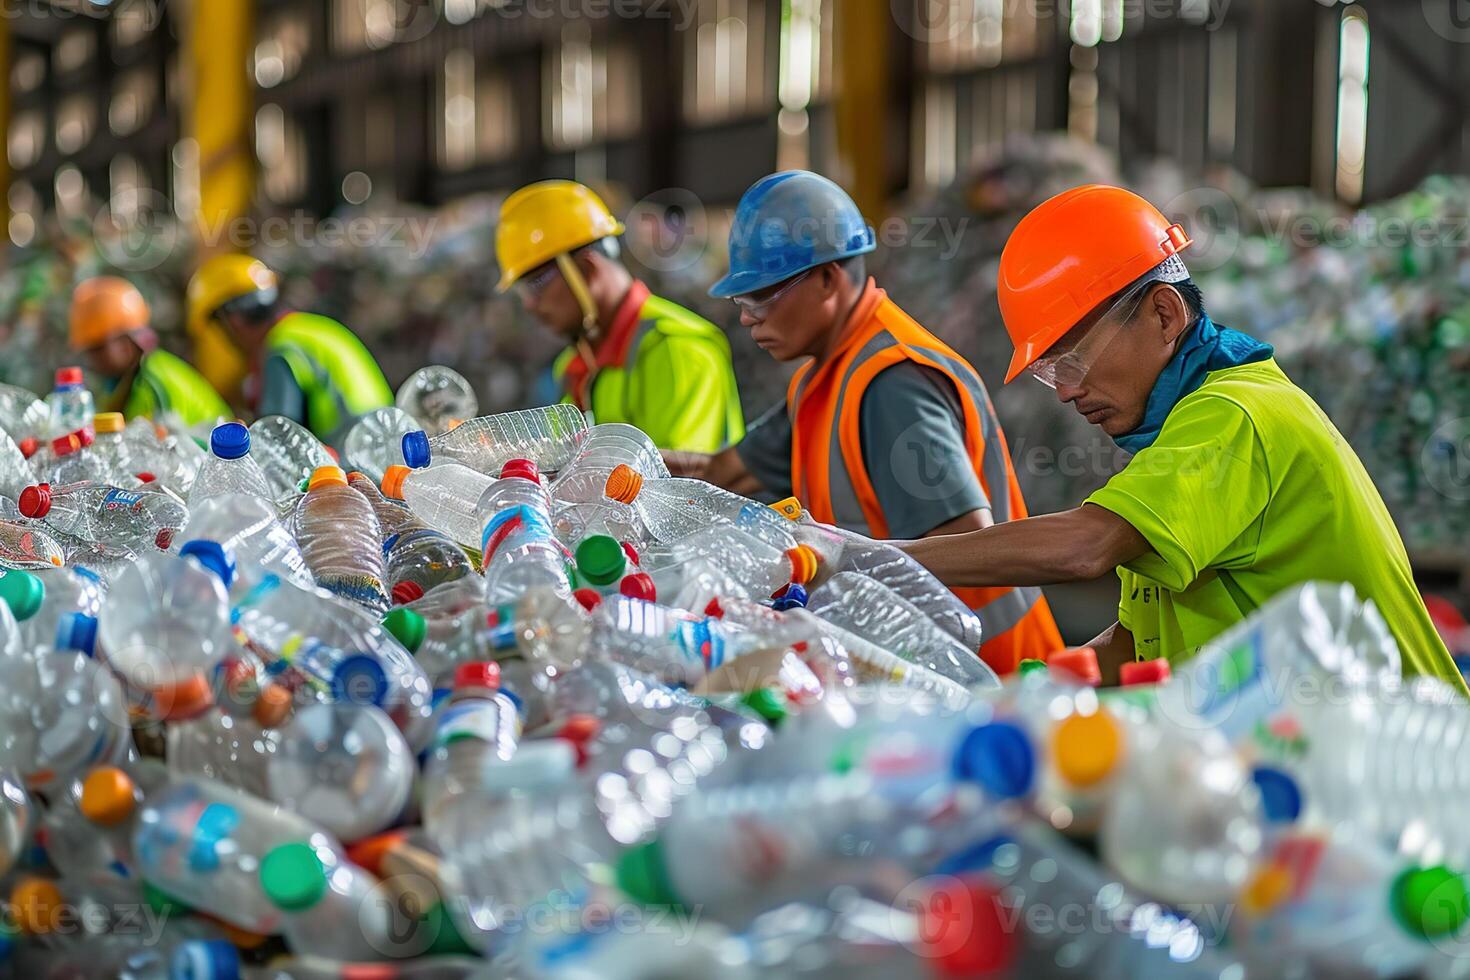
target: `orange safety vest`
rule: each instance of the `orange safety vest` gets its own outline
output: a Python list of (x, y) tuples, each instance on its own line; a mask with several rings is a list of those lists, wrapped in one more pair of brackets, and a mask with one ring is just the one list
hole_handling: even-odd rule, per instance
[[(863, 459), (860, 423), (861, 398), (872, 380), (885, 368), (906, 360), (940, 371), (954, 384), (964, 411), (965, 446), (997, 523), (1025, 518), (1027, 512), (1004, 437), (979, 374), (959, 355), (913, 320), (871, 281), (842, 332), (839, 349), (814, 372), (814, 361), (804, 364), (792, 378), (787, 395), (788, 414), (792, 422), (792, 476), (795, 493), (816, 519), (878, 538), (888, 537), (888, 526)], [(979, 615), (984, 630), (980, 657), (1000, 675), (1012, 673), (1023, 659), (1044, 659), (1064, 646), (1046, 601), (1039, 588), (955, 588), (955, 593)]]

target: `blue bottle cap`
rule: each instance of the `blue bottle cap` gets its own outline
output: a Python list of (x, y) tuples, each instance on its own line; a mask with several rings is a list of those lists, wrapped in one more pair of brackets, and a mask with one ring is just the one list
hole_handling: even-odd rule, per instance
[(96, 617), (84, 613), (72, 612), (64, 615), (58, 620), (55, 647), (58, 651), (69, 650), (79, 651), (90, 657), (95, 656), (95, 647), (98, 624)]
[(785, 611), (795, 608), (805, 608), (809, 598), (808, 593), (804, 586), (798, 583), (790, 583), (783, 591), (779, 598), (773, 602), (773, 608), (778, 611)]
[(194, 940), (183, 943), (176, 949), (170, 964), (170, 980), (240, 980), (240, 957), (233, 944), (224, 940)]
[(995, 721), (974, 728), (962, 740), (953, 758), (953, 771), (956, 779), (977, 783), (994, 797), (1001, 799), (1020, 798), (1028, 793), (1034, 781), (1036, 766), (1035, 752), (1030, 738), (1022, 728), (1008, 721)]
[(386, 699), (389, 688), (388, 678), (382, 666), (371, 656), (359, 653), (348, 656), (339, 663), (334, 672), (331, 684), (333, 695), (336, 701), (377, 706), (381, 707)]
[(409, 467), (417, 469), (428, 466), (431, 458), (431, 452), (427, 433), (421, 430), (407, 433), (402, 437), (402, 451), (405, 462)]
[(218, 542), (202, 539), (197, 539), (185, 543), (180, 550), (181, 555), (192, 558), (207, 570), (212, 572), (220, 579), (227, 591), (235, 580), (237, 568), (235, 560), (228, 549)]
[(1252, 778), (1260, 793), (1263, 809), (1269, 822), (1276, 823), (1292, 823), (1299, 818), (1303, 805), (1303, 796), (1297, 783), (1288, 773), (1269, 766), (1256, 766), (1252, 772)]
[(238, 422), (228, 422), (216, 426), (211, 433), (209, 449), (216, 457), (227, 460), (234, 460), (246, 456), (250, 450), (250, 439), (248, 427)]

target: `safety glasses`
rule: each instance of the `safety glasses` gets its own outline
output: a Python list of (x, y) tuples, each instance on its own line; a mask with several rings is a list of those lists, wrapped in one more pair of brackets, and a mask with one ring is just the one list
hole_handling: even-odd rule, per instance
[(810, 275), (813, 270), (808, 270), (784, 283), (748, 294), (733, 297), (732, 300), (741, 311), (757, 319), (763, 319), (782, 298)]
[(1075, 387), (1081, 384), (1122, 328), (1137, 313), (1148, 290), (1161, 280), (1150, 280), (1140, 284), (1117, 301), (1092, 324), (1079, 324), (1027, 368), (1028, 373), (1049, 388)]
[(558, 265), (553, 260), (528, 273), (515, 283), (515, 290), (526, 299), (533, 299), (539, 296), (552, 283), (558, 272)]

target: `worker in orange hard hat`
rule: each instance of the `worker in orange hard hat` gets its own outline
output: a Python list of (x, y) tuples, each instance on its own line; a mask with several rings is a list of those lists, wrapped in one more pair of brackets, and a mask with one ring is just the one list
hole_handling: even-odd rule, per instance
[(188, 363), (158, 346), (158, 340), (150, 324), (150, 308), (141, 293), (127, 279), (102, 275), (82, 282), (74, 290), (70, 313), (70, 345), (73, 350), (85, 354), (93, 371), (104, 379), (109, 389), (104, 401), (104, 410), (122, 412), (128, 417), (171, 414), (188, 426), (231, 415), (229, 408), (212, 386)]
[(1039, 585), (1091, 579), (1116, 571), (1122, 583), (1117, 623), (1093, 640), (1106, 678), (1130, 661), (1183, 660), (1281, 591), (1309, 581), (1346, 582), (1379, 609), (1398, 642), (1406, 672), (1437, 676), (1464, 692), (1465, 687), (1416, 590), (1404, 547), (1378, 492), (1355, 454), (1318, 406), (1282, 372), (1267, 344), (1213, 322), (1181, 256), (1192, 240), (1147, 201), (1121, 188), (1093, 185), (1066, 192), (1042, 204), (1018, 225), (1001, 255), (999, 305), (1015, 349), (1007, 381), (1028, 373), (1133, 455), (1128, 465), (1079, 508), (904, 547), (951, 586)]

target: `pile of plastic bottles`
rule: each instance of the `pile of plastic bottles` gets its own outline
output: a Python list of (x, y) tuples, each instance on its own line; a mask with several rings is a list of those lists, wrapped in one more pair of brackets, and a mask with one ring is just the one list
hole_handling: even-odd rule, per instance
[(0, 972), (19, 977), (173, 978), (1078, 976), (1103, 977), (1389, 976), (1454, 968), (1466, 912), (1470, 838), (1447, 802), (1466, 789), (1458, 766), (1427, 771), (1426, 751), (1459, 754), (1465, 708), (1440, 686), (1404, 683), (1388, 629), (1347, 590), (1308, 586), (1282, 598), (1171, 679), (1157, 664), (1132, 666), (1122, 690), (1098, 691), (1091, 651), (1064, 651), (1001, 682), (978, 657), (980, 621), (924, 570), (892, 546), (813, 522), (793, 501), (771, 507), (669, 472), (643, 432), (622, 424), (591, 426), (570, 406), (464, 419), (465, 402), (433, 371), (414, 398), (359, 420), (340, 458), (284, 418), (217, 424), (205, 441), (92, 412), (67, 373), (47, 399), (3, 391), (0, 621)]

